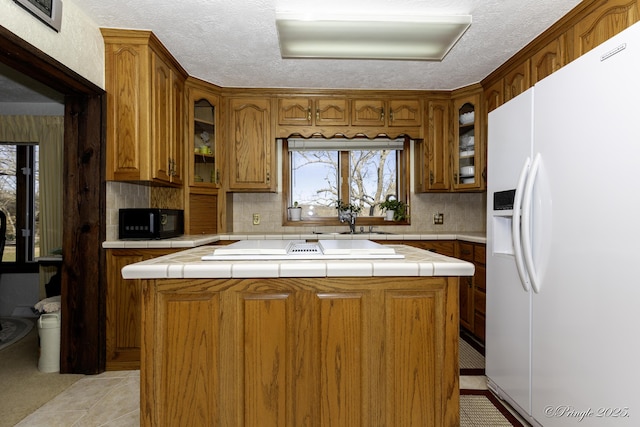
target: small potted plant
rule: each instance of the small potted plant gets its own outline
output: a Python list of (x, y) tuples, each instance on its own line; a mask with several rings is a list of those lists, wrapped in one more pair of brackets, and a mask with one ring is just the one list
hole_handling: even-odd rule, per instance
[(301, 207), (299, 206), (297, 201), (295, 201), (292, 206), (288, 207), (289, 219), (292, 221), (300, 221), (301, 219)]
[(340, 200), (337, 200), (336, 204), (336, 208), (339, 212), (346, 213), (352, 213), (356, 214), (360, 213), (362, 209), (361, 206), (352, 204), (350, 203), (345, 203)]
[(398, 200), (392, 196), (387, 196), (384, 202), (379, 204), (380, 207), (386, 215), (385, 218), (386, 221), (401, 221), (407, 219), (407, 204), (402, 201)]

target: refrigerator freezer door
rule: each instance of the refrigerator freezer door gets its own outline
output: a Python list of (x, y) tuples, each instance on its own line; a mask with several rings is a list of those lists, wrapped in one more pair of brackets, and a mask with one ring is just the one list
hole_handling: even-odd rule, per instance
[(637, 249), (640, 226), (639, 216), (640, 206), (636, 180), (640, 156), (640, 138), (638, 98), (640, 94), (640, 25), (637, 24), (535, 85), (534, 153), (541, 153), (544, 160), (534, 192), (533, 217), (552, 216), (549, 220), (534, 221), (533, 247), (535, 263), (543, 265), (541, 293), (532, 296), (532, 407), (534, 418), (545, 426), (624, 426), (637, 425), (640, 417), (640, 394), (637, 390), (640, 379), (640, 341), (636, 337), (640, 322), (638, 272), (640, 253)]
[[(530, 294), (522, 285), (516, 266), (511, 232), (514, 218), (518, 229), (519, 217), (518, 213), (493, 210), (493, 196), (496, 192), (515, 189), (527, 159), (531, 157), (533, 97), (533, 90), (529, 90), (489, 114), (488, 153), (487, 240), (486, 351), (486, 372), (489, 380), (500, 388), (500, 394), (526, 413), (530, 413)], [(508, 234), (508, 242), (504, 243), (504, 234)]]

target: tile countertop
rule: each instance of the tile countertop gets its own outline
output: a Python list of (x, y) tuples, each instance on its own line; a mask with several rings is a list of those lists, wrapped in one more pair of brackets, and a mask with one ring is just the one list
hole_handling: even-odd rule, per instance
[(313, 277), (348, 277), (397, 276), (472, 276), (474, 272), (474, 264), (428, 251), (403, 245), (392, 245), (398, 254), (404, 255), (405, 259), (386, 259), (320, 260), (236, 261), (202, 261), (201, 256), (213, 254), (214, 246), (201, 246), (176, 253), (125, 266), (122, 270), (123, 279), (169, 279), (244, 278)]
[(485, 232), (443, 232), (436, 233), (380, 234), (373, 233), (351, 234), (342, 234), (326, 233), (322, 234), (306, 233), (301, 234), (293, 233), (280, 233), (258, 234), (238, 233), (202, 235), (185, 235), (177, 238), (158, 240), (146, 240), (142, 241), (132, 240), (121, 240), (107, 241), (102, 244), (104, 249), (126, 249), (155, 248), (159, 249), (168, 248), (192, 248), (226, 240), (266, 240), (270, 239), (281, 240), (300, 239), (305, 240), (338, 239), (393, 240), (459, 240), (477, 243), (486, 243)]

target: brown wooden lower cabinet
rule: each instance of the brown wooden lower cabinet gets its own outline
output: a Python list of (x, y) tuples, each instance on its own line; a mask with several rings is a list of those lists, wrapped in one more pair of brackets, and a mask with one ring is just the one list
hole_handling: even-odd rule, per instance
[(182, 249), (111, 249), (107, 252), (107, 280), (106, 303), (106, 370), (134, 370), (140, 368), (141, 312), (142, 285), (140, 280), (126, 280), (122, 278), (121, 270), (124, 266), (171, 253)]
[(475, 273), (473, 277), (461, 277), (459, 293), (460, 303), (460, 325), (469, 331), (480, 341), (484, 342), (485, 338), (485, 330), (486, 320), (485, 316), (486, 300), (486, 271), (485, 266), (486, 254), (486, 244), (463, 242), (458, 242), (458, 251), (457, 258), (474, 263), (475, 267)]
[(148, 426), (317, 426), (459, 426), (458, 337), (458, 278), (428, 277), (368, 277), (360, 278), (196, 279), (143, 280), (143, 315), (141, 387), (141, 425)]
[(455, 255), (456, 240), (436, 240), (432, 241), (410, 240), (376, 240), (377, 243), (384, 244), (405, 245), (415, 247), (448, 256), (454, 257)]

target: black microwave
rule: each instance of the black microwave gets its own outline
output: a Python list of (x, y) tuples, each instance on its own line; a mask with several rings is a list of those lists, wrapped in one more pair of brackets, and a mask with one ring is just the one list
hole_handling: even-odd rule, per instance
[(119, 239), (126, 240), (142, 240), (163, 239), (181, 236), (184, 234), (184, 214), (183, 210), (164, 209), (152, 208), (128, 208), (119, 210)]

